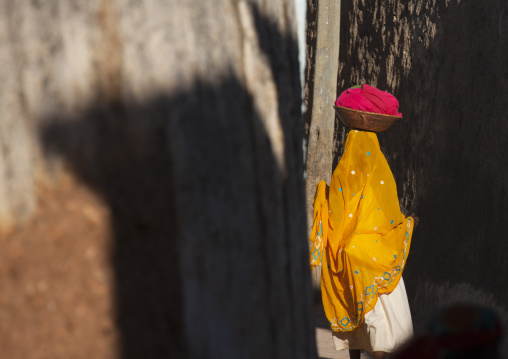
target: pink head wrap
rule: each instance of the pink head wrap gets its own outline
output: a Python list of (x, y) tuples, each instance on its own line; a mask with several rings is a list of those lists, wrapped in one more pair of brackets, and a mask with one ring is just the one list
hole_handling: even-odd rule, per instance
[(399, 104), (398, 100), (392, 95), (387, 92), (383, 91), (371, 86), (365, 84), (360, 87), (348, 89), (341, 94), (336, 101), (334, 105), (358, 110), (377, 113), (396, 116), (402, 116), (402, 114), (398, 112)]

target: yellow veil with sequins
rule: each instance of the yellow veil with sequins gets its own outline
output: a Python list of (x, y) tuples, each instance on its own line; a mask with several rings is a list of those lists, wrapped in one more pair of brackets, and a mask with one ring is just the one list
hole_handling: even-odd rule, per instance
[(407, 259), (411, 241), (413, 226), (413, 219), (402, 214), (400, 210), (395, 181), (386, 159), (380, 149), (376, 134), (372, 132), (351, 130), (348, 135), (344, 153), (332, 177), (329, 188), (323, 180), (318, 184), (314, 204), (313, 226), (310, 239), (312, 243), (310, 259), (311, 267), (322, 264), (321, 286), (323, 306), (333, 331), (349, 331), (358, 327), (363, 321), (364, 315), (374, 307), (380, 294), (390, 293), (398, 284)]

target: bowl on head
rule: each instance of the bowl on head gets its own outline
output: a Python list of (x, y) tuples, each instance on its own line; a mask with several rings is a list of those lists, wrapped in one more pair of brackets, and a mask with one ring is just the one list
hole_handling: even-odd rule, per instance
[(375, 132), (379, 133), (384, 132), (393, 126), (398, 121), (402, 119), (402, 116), (395, 116), (357, 110), (339, 106), (334, 106), (339, 118), (344, 125), (353, 129)]

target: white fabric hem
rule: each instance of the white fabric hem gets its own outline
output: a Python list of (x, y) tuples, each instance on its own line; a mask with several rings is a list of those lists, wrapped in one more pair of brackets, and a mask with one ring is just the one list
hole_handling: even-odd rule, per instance
[(413, 332), (410, 309), (402, 277), (397, 286), (390, 294), (384, 295), (380, 295), (374, 308), (365, 315), (364, 322), (361, 326), (350, 332), (333, 332), (332, 335), (336, 350), (365, 350), (372, 354), (375, 351), (382, 351), (388, 353), (392, 353), (412, 337)]

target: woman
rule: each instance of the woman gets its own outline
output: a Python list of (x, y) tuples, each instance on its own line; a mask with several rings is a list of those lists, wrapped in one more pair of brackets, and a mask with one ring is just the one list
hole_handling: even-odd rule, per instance
[[(333, 174), (329, 188), (323, 180), (318, 184), (314, 205), (314, 218), (311, 239), (313, 246), (311, 252), (311, 266), (322, 265), (321, 282), (323, 305), (334, 335), (336, 350), (349, 349), (350, 358), (360, 358), (360, 350), (368, 350), (378, 359), (395, 350), (412, 336), (412, 325), (407, 297), (401, 275), (405, 266), (410, 246), (413, 228), (417, 218), (405, 217), (400, 211), (395, 182), (387, 162), (380, 149), (376, 133), (367, 131), (351, 130), (348, 135), (343, 155)], [(398, 103), (392, 95), (364, 84), (362, 87), (348, 90), (341, 95), (336, 104), (364, 111), (398, 115)]]

